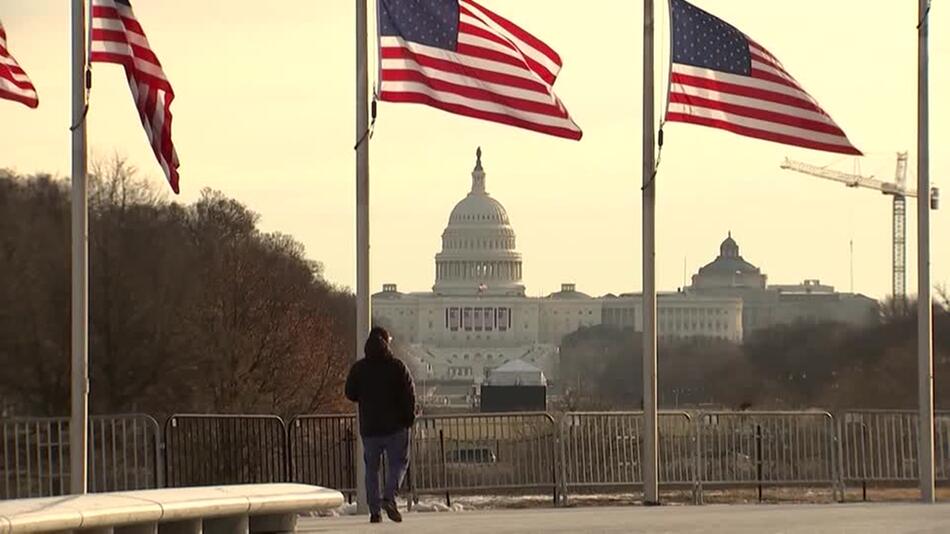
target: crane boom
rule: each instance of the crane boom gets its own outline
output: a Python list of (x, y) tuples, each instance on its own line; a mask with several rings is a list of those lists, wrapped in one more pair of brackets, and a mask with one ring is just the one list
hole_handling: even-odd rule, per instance
[(871, 176), (846, 173), (786, 158), (781, 165), (782, 169), (790, 170), (835, 181), (842, 183), (849, 187), (862, 187), (880, 191), (885, 194), (909, 197), (916, 197), (916, 191), (894, 183), (881, 181)]
[(876, 179), (872, 176), (865, 176), (858, 174), (850, 174), (788, 159), (781, 164), (781, 168), (840, 182), (850, 187), (862, 187), (877, 190), (893, 197), (892, 227), (892, 294), (900, 305), (904, 305), (906, 297), (906, 197), (916, 197), (916, 191), (906, 189), (907, 152), (899, 152), (897, 156), (897, 165), (895, 175), (895, 182), (886, 182)]
[[(906, 197), (917, 197), (916, 190), (906, 188), (907, 152), (898, 152), (897, 163), (894, 182), (886, 182), (876, 179), (872, 176), (865, 176), (858, 174), (850, 174), (793, 160), (788, 158), (779, 166), (783, 169), (790, 170), (839, 182), (851, 187), (862, 187), (877, 190), (892, 197), (893, 208), (892, 215), (892, 294), (898, 301), (899, 305), (906, 304)], [(931, 209), (938, 209), (935, 199), (939, 198), (939, 190), (935, 187), (931, 187)]]

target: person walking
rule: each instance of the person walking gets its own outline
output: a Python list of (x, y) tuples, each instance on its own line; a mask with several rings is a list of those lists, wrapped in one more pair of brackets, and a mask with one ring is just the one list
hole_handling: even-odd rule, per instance
[[(381, 509), (385, 511), (390, 520), (397, 522), (403, 521), (395, 500), (396, 493), (406, 473), (409, 461), (410, 431), (415, 419), (416, 407), (414, 384), (410, 373), (405, 364), (394, 356), (390, 346), (392, 338), (384, 328), (374, 326), (365, 342), (363, 359), (358, 360), (350, 369), (345, 386), (346, 397), (351, 401), (358, 403), (360, 433), (364, 448), (365, 482), (371, 523), (381, 522)], [(379, 476), (380, 457), (385, 453), (387, 462), (387, 470), (382, 498), (380, 497)]]

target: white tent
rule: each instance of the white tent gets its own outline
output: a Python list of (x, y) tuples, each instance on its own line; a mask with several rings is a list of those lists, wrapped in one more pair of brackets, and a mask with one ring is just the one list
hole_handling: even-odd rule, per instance
[(518, 385), (531, 386), (542, 386), (546, 385), (546, 379), (543, 372), (538, 368), (521, 360), (513, 360), (493, 370), (488, 378), (487, 382), (489, 385), (512, 386)]

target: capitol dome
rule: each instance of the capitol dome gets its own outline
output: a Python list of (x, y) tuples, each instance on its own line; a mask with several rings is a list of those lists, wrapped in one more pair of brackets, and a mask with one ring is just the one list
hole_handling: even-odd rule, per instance
[(476, 163), (472, 173), (472, 186), (467, 196), (457, 203), (450, 215), (448, 224), (442, 235), (442, 250), (436, 256), (436, 280), (433, 290), (437, 295), (524, 295), (524, 287), (521, 283), (522, 269), (521, 255), (515, 249), (515, 235), (505, 208), (486, 191), (484, 171), (481, 160), (481, 149), (476, 150)]
[(503, 206), (496, 200), (484, 192), (480, 195), (471, 193), (458, 203), (453, 210), (449, 219), (450, 224), (493, 225), (509, 225), (508, 215)]

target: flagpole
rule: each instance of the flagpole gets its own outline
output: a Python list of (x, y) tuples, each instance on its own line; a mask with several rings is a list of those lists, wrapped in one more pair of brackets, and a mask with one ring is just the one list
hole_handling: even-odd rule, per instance
[(934, 442), (932, 323), (932, 302), (930, 282), (930, 223), (929, 219), (930, 201), (929, 162), (929, 88), (928, 65), (928, 30), (929, 0), (918, 0), (919, 14), (918, 39), (918, 192), (918, 343), (919, 443), (920, 488), (922, 501), (929, 503), (935, 502)]
[(642, 329), (643, 341), (642, 369), (643, 387), (644, 435), (642, 447), (644, 504), (655, 504), (659, 502), (658, 496), (657, 459), (658, 454), (657, 427), (656, 363), (657, 359), (656, 328), (655, 245), (655, 221), (654, 136), (654, 0), (644, 0), (643, 91), (642, 218), (642, 227), (643, 325)]
[(72, 253), (71, 284), (71, 416), (69, 430), (70, 462), (70, 493), (84, 495), (87, 491), (88, 398), (88, 269), (87, 160), (85, 113), (86, 103), (85, 0), (72, 0), (71, 9), (71, 91), (72, 95), (71, 108), (72, 125), (71, 130), (71, 231)]
[[(362, 357), (362, 346), (371, 328), (371, 321), (369, 277), (369, 138), (367, 134), (369, 125), (368, 114), (368, 101), (367, 0), (356, 0), (356, 133), (357, 137), (356, 158), (356, 238), (357, 260), (356, 300), (357, 314), (355, 360)], [(357, 438), (355, 460), (356, 466), (357, 508), (359, 513), (368, 513), (365, 482), (365, 468), (363, 458), (363, 447), (361, 439)], [(357, 415), (356, 429), (358, 434), (359, 423)]]

